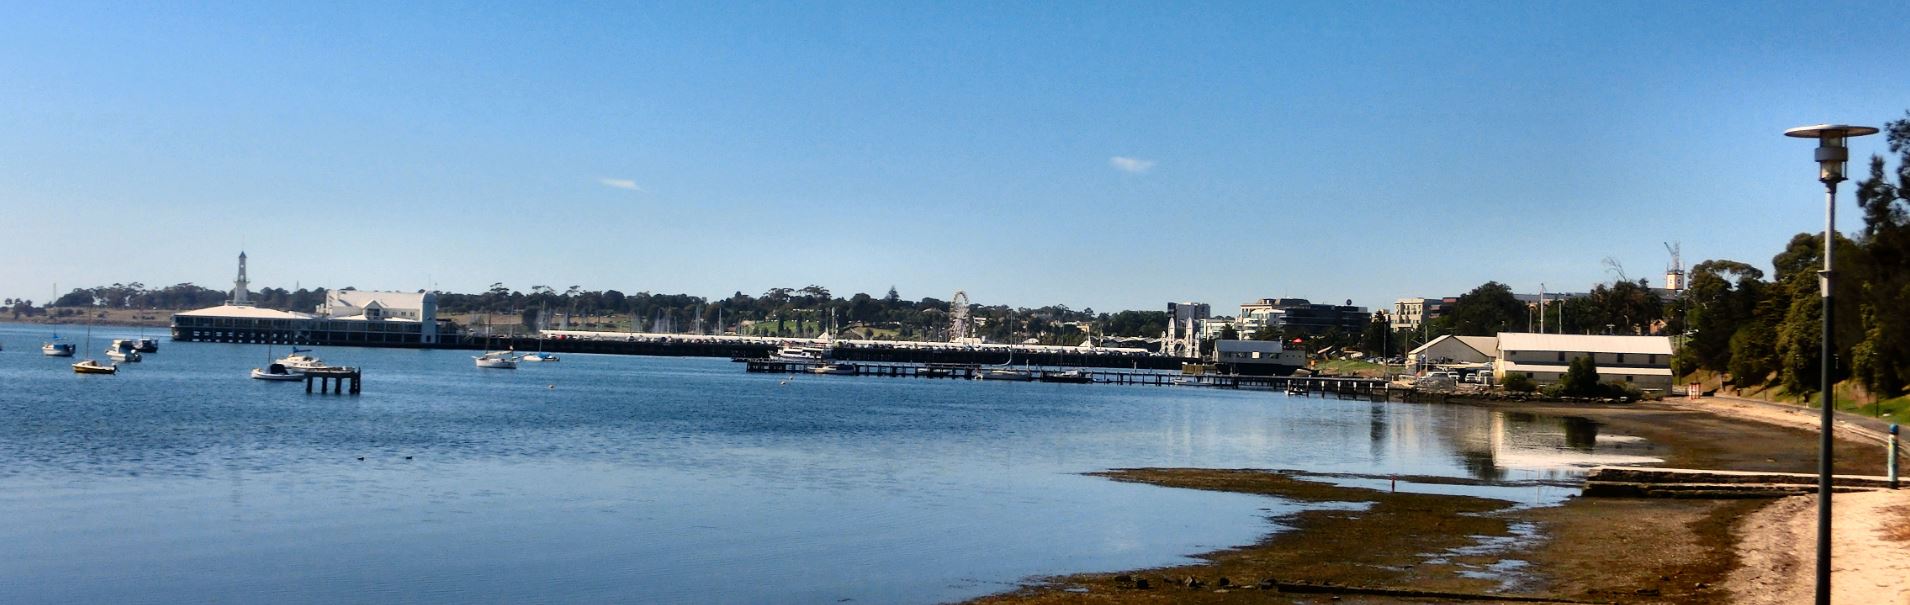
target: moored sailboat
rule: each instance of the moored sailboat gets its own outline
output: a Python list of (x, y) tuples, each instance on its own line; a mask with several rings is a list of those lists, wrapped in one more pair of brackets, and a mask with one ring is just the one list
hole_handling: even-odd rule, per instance
[(75, 373), (84, 374), (116, 374), (118, 368), (117, 365), (104, 365), (93, 359), (86, 359), (71, 365)]
[(507, 351), (492, 351), (473, 358), (477, 368), (500, 369), (516, 369), (518, 357)]
[[(102, 364), (96, 360), (92, 359), (85, 359), (73, 364), (72, 365), (74, 372), (80, 374), (116, 374), (118, 367), (116, 364)], [(90, 323), (88, 326), (85, 344), (89, 349), (91, 345), (90, 336)]]

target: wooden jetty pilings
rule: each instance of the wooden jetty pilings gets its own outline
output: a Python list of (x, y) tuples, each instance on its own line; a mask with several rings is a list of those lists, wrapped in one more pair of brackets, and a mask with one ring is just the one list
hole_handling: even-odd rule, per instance
[(312, 393), (315, 381), (318, 387), (317, 393), (345, 394), (348, 385), (348, 394), (357, 395), (361, 393), (361, 371), (355, 367), (328, 367), (309, 369), (303, 372), (306, 393)]
[[(1299, 376), (1264, 376), (1225, 374), (1187, 374), (1166, 371), (1100, 368), (1061, 368), (1034, 366), (987, 366), (978, 364), (850, 362), (832, 362), (833, 373), (841, 375), (928, 378), (980, 379), (989, 370), (1008, 369), (1027, 373), (1032, 381), (1164, 386), (1185, 386), (1284, 390), (1294, 396), (1384, 399), (1389, 393), (1388, 382), (1379, 379)], [(749, 373), (810, 373), (823, 362), (793, 359), (757, 358), (741, 360)]]

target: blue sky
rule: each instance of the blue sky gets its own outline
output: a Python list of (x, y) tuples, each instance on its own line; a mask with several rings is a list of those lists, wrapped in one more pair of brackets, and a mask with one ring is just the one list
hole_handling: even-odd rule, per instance
[[(1687, 262), (1726, 257), (1765, 265), (1793, 233), (1821, 228), (1822, 202), (1808, 143), (1780, 136), (1786, 127), (1829, 121), (1879, 125), (1910, 110), (1910, 9), (1900, 3), (888, 3), (325, 3), (105, 4), (0, 2), (0, 235), (10, 261), (0, 265), (0, 295), (43, 300), (59, 288), (135, 281), (228, 287), (239, 248), (249, 251), (254, 285), (476, 291), (494, 283), (722, 295), (800, 286), (945, 298), (962, 288), (979, 304), (1155, 309), (1170, 300), (1201, 300), (1225, 309), (1260, 296), (1293, 296), (1382, 307), (1397, 297), (1455, 295), (1491, 279), (1524, 291), (1584, 290), (1610, 278), (1602, 258), (1657, 282), (1669, 259), (1660, 242), (1681, 241)], [(1860, 220), (1845, 186), (1840, 226), (1853, 231)], [(1883, 152), (1882, 139), (1855, 139), (1853, 157)]]

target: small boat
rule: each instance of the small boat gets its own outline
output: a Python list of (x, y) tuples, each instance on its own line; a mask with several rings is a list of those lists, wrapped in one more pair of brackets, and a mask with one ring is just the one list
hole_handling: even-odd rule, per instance
[(135, 340), (135, 349), (142, 353), (156, 353), (158, 348), (158, 343), (157, 339), (145, 337), (141, 337)]
[(295, 347), (290, 354), (273, 362), (283, 366), (290, 372), (299, 373), (312, 369), (322, 369), (330, 367), (316, 357), (304, 354), (313, 351), (306, 349), (299, 349)]
[(1035, 379), (1034, 375), (1030, 371), (996, 367), (987, 369), (980, 373), (979, 378), (983, 380), (1024, 381), (1031, 381)]
[[(116, 374), (118, 365), (104, 365), (93, 359), (86, 359), (72, 364), (74, 372), (80, 374)], [(91, 326), (89, 323), (85, 343), (87, 348), (91, 348), (90, 331)]]
[(285, 365), (277, 363), (273, 363), (264, 368), (253, 368), (250, 373), (252, 379), (271, 381), (296, 381), (304, 379), (301, 374), (291, 372)]
[(42, 351), (44, 356), (61, 357), (71, 357), (75, 355), (76, 349), (76, 345), (69, 343), (59, 343), (49, 342), (43, 344)]
[(529, 362), (556, 362), (561, 360), (557, 355), (543, 352), (543, 339), (540, 335), (539, 342), (538, 351), (520, 356), (520, 361)]
[(113, 361), (121, 363), (142, 361), (143, 356), (137, 349), (136, 341), (129, 339), (116, 339), (111, 341), (110, 345), (105, 351), (107, 357)]
[(503, 369), (516, 369), (518, 357), (507, 351), (495, 351), (487, 352), (482, 355), (473, 357), (475, 364), (477, 368)]
[(819, 374), (842, 375), (854, 375), (858, 373), (858, 366), (850, 363), (839, 363), (826, 363), (810, 369), (810, 373)]
[(105, 365), (101, 364), (95, 360), (89, 359), (72, 364), (74, 372), (80, 374), (116, 374), (117, 370), (117, 365)]
[(1088, 383), (1092, 381), (1091, 376), (1082, 370), (1067, 370), (1056, 372), (1043, 372), (1036, 379), (1041, 382), (1060, 383)]
[(782, 361), (793, 361), (819, 363), (829, 358), (829, 350), (818, 347), (803, 347), (794, 345), (781, 347), (771, 358)]

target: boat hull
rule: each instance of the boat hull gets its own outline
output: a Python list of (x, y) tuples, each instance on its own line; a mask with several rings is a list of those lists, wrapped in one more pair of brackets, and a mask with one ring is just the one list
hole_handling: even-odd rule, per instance
[(1089, 383), (1092, 381), (1091, 377), (1085, 373), (1073, 372), (1063, 372), (1051, 374), (1043, 374), (1036, 379), (1041, 382), (1080, 384)]
[(71, 357), (75, 355), (75, 347), (70, 344), (49, 344), (42, 347), (43, 355), (53, 357)]
[(485, 355), (474, 357), (474, 363), (477, 368), (490, 369), (516, 369), (518, 358), (507, 353), (486, 353)]
[(273, 373), (254, 368), (251, 372), (251, 379), (267, 381), (282, 381), (286, 382), (303, 380), (304, 377), (300, 374), (292, 373)]

